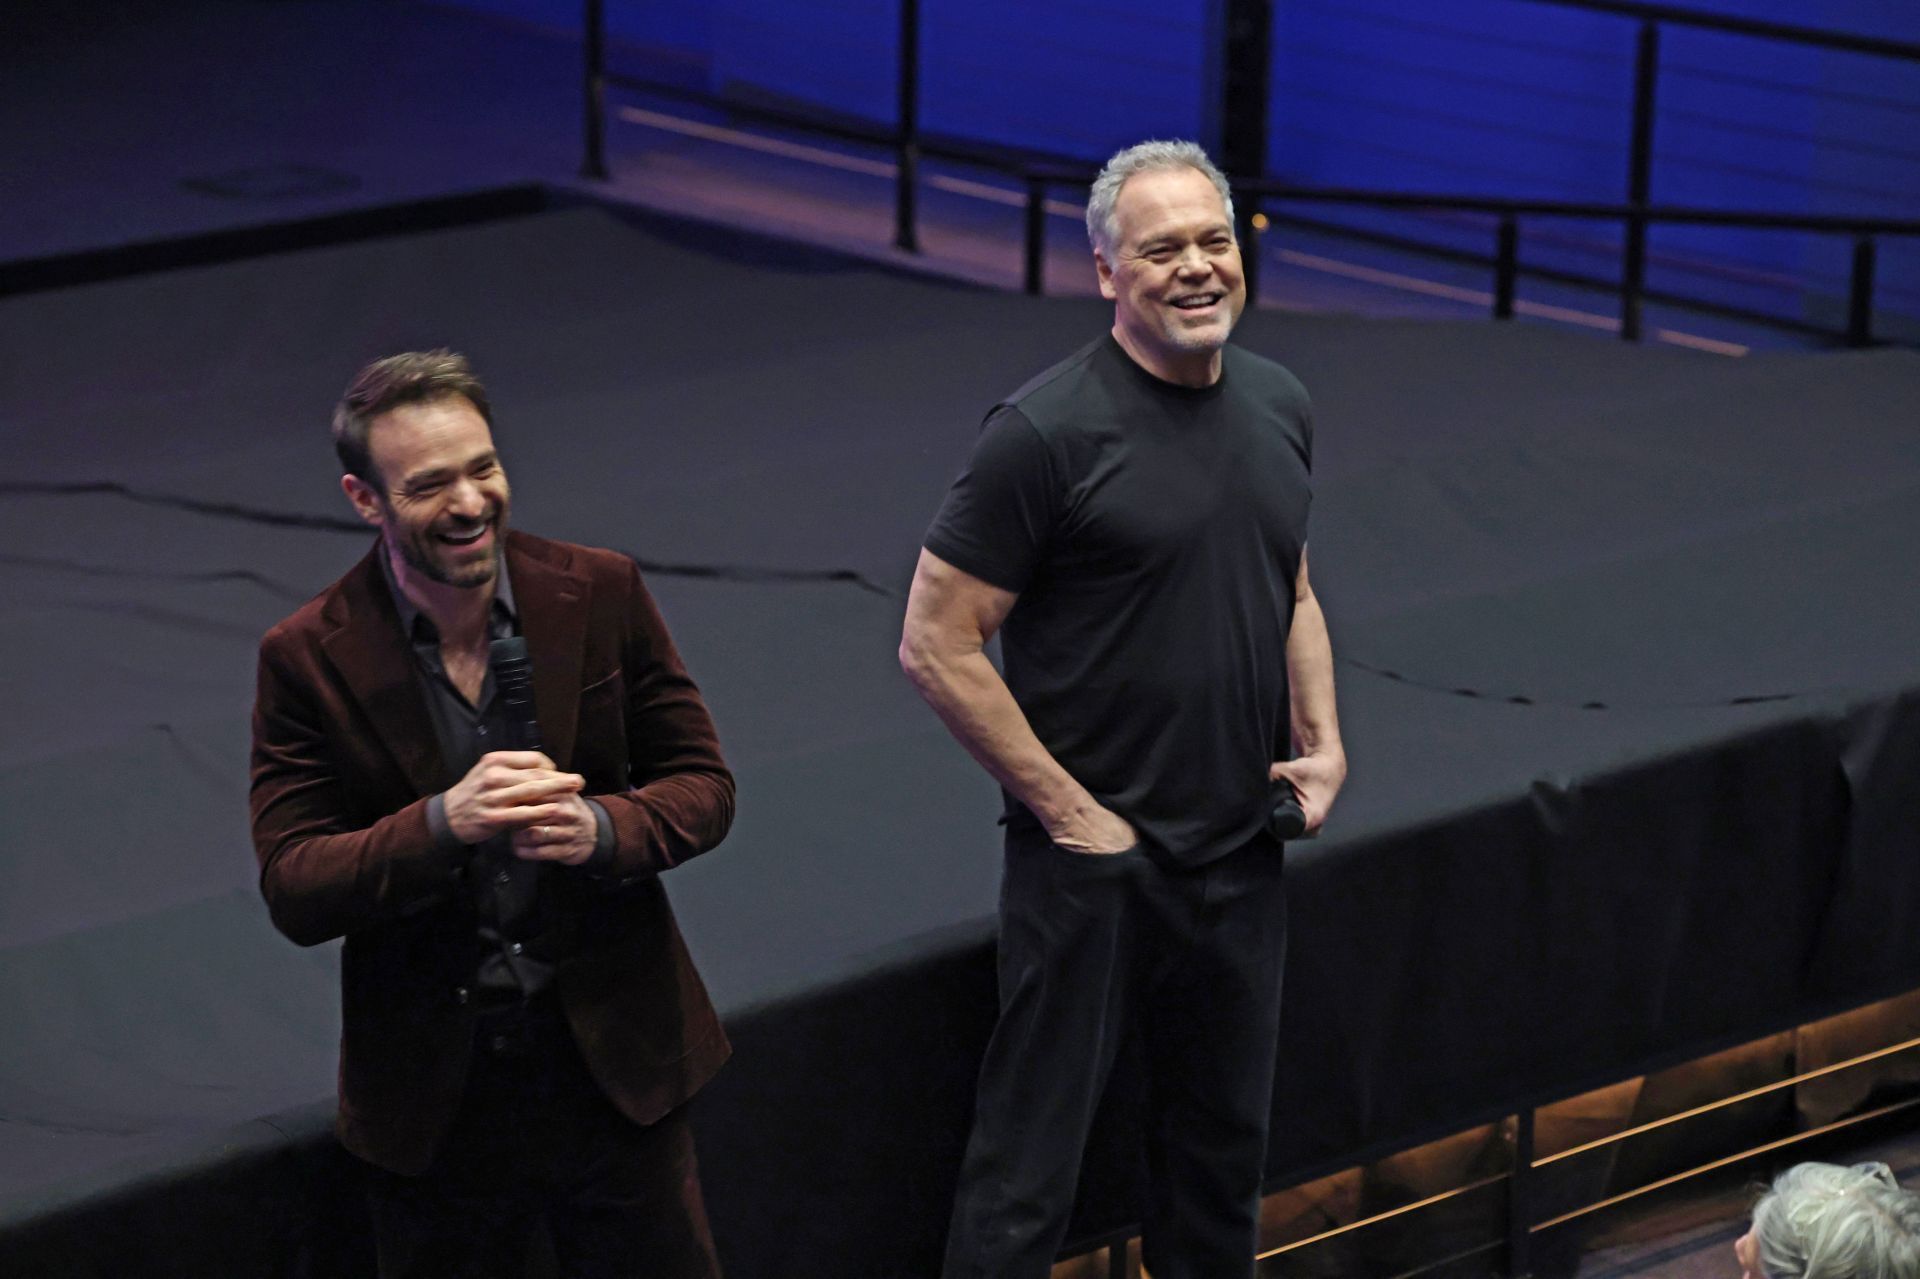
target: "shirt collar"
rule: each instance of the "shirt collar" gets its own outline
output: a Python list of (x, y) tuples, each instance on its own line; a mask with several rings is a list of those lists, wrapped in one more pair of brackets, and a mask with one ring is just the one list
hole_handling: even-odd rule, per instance
[[(397, 610), (403, 634), (412, 642), (437, 641), (438, 633), (434, 623), (400, 588), (393, 571), (388, 551), (383, 541), (378, 550), (377, 558)], [(489, 634), (495, 637), (513, 634), (517, 626), (518, 616), (504, 554), (500, 558), (489, 617)]]

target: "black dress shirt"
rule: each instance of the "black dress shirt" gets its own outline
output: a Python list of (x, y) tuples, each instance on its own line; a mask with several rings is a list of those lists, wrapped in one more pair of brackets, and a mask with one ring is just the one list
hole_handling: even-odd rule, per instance
[[(464, 849), (469, 855), (466, 877), (475, 910), (480, 956), (469, 994), (484, 1018), (510, 1016), (550, 989), (558, 956), (548, 953), (540, 940), (552, 931), (543, 913), (542, 876), (570, 868), (520, 858), (512, 852), (510, 836), (500, 834), (477, 845), (466, 846), (453, 833), (446, 817), (444, 792), (430, 798), (426, 817), (437, 841), (456, 856)], [(491, 666), (486, 671), (477, 702), (469, 702), (450, 679), (442, 658), (437, 627), (399, 588), (384, 555), (381, 561), (405, 633), (409, 642), (446, 771), (446, 785), (456, 783), (489, 751), (509, 748), (513, 739)], [(489, 641), (515, 635), (519, 620), (506, 569), (502, 562), (488, 619)], [(595, 853), (580, 869), (590, 873), (611, 859), (613, 839), (611, 820), (600, 805), (588, 799), (598, 828)]]

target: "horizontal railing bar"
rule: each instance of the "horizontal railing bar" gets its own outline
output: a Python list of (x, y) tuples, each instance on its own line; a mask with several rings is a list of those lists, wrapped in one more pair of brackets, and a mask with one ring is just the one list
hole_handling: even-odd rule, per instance
[(1302, 187), (1279, 182), (1249, 179), (1236, 181), (1235, 193), (1273, 200), (1356, 204), (1392, 208), (1424, 208), (1506, 215), (1545, 216), (1584, 220), (1625, 221), (1640, 211), (1650, 224), (1724, 225), (1760, 229), (1801, 230), (1837, 234), (1920, 235), (1920, 219), (1774, 213), (1759, 211), (1712, 209), (1690, 206), (1650, 205), (1638, 212), (1630, 205), (1379, 191), (1361, 189)]
[[(744, 101), (707, 90), (610, 71), (607, 81), (631, 92), (687, 102), (750, 121), (874, 147), (893, 148), (899, 141), (898, 131), (890, 124), (871, 123)], [(991, 147), (939, 135), (922, 135), (918, 144), (923, 155), (991, 170), (1019, 180), (1031, 173), (1044, 179), (1049, 171), (1082, 174), (1082, 184), (1090, 184), (1094, 173), (1037, 153)]]
[(1920, 1106), (1920, 1097), (1894, 1103), (1781, 1138), (1668, 1176), (1535, 1224), (1530, 1230), (1538, 1233), (1713, 1171), (1734, 1165), (1768, 1153)]
[(1458, 1187), (1382, 1212), (1374, 1214), (1293, 1242), (1259, 1252), (1254, 1260), (1263, 1261), (1374, 1224), (1402, 1216), (1415, 1211), (1508, 1181), (1509, 1173), (1498, 1173)]
[[(1281, 211), (1268, 211), (1269, 220), (1341, 239), (1345, 239), (1451, 262), (1483, 267), (1493, 266), (1494, 256), (1483, 252)], [(1838, 339), (1840, 335), (1830, 327), (1789, 316), (1651, 288), (1643, 295), (1648, 301), (1811, 336)], [(1576, 271), (1522, 262), (1518, 269), (1522, 277), (1612, 294), (1618, 293), (1618, 280), (1585, 274)]]
[[(1491, 214), (1624, 222), (1639, 212), (1652, 224), (1726, 225), (1760, 229), (1802, 230), (1838, 234), (1920, 235), (1920, 219), (1777, 213), (1763, 211), (1712, 209), (1692, 206), (1650, 205), (1641, 211), (1627, 204), (1300, 185), (1277, 179), (1233, 178), (1235, 196), (1290, 201), (1471, 212)], [(1021, 177), (1058, 185), (1089, 186), (1097, 171), (1088, 168), (1057, 166), (1034, 166), (1021, 170)]]
[(739, 101), (707, 90), (609, 72), (607, 81), (626, 90), (692, 103), (770, 126), (783, 127), (844, 141), (876, 146), (892, 146), (897, 140), (897, 131), (889, 126), (838, 120)]
[(1750, 36), (1810, 46), (1920, 62), (1920, 44), (1818, 28), (1699, 11), (1669, 5), (1646, 3), (1635, 0), (1528, 0), (1532, 3), (1602, 12), (1621, 17)]
[(1536, 1159), (1531, 1166), (1538, 1168), (1675, 1124), (1694, 1117), (1732, 1106), (1832, 1074), (1920, 1047), (1920, 1038), (1915, 1038), (1852, 1058), (1808, 1071), (1716, 1100)]

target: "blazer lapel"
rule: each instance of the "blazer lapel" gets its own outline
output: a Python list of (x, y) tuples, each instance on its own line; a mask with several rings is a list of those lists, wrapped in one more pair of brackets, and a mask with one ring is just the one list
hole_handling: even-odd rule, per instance
[(393, 759), (416, 796), (442, 791), (449, 782), (434, 728), (392, 598), (376, 557), (382, 550), (378, 540), (367, 556), (341, 580), (339, 591), (330, 607), (338, 627), (322, 640), (323, 649), (373, 727), (376, 739)]
[(587, 581), (535, 555), (525, 541), (510, 533), (507, 545), (508, 567), (515, 601), (532, 668), (536, 714), (546, 753), (562, 771), (569, 769), (577, 730), (590, 602)]

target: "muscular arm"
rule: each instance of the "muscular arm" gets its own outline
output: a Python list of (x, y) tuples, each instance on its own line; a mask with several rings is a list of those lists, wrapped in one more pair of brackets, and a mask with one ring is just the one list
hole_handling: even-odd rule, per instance
[(1270, 775), (1276, 780), (1284, 777), (1293, 785), (1307, 820), (1307, 834), (1316, 833), (1325, 820), (1346, 775), (1347, 765), (1338, 725), (1331, 646), (1324, 615), (1310, 584), (1307, 555), (1304, 548), (1295, 583), (1296, 601), (1285, 654), (1290, 688), (1290, 716), (1296, 759), (1274, 763)]
[(1084, 852), (1118, 852), (1138, 841), (1130, 825), (1102, 805), (1056, 761), (1037, 736), (984, 651), (1018, 597), (969, 574), (923, 549), (911, 587), (899, 656), (903, 670), (961, 745), (1044, 825), (1051, 839), (1063, 847)]

